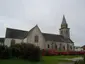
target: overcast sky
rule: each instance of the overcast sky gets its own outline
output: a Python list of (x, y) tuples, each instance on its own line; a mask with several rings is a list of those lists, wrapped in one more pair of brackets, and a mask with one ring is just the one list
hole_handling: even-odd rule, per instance
[(5, 37), (6, 28), (8, 27), (11, 28), (19, 29), (28, 31), (37, 24), (38, 24), (38, 25), (42, 32), (50, 33), (59, 34), (59, 31), (60, 25), (62, 21), (63, 14), (65, 15), (67, 23), (68, 23), (71, 33), (71, 38), (75, 43), (75, 45), (80, 46), (85, 45), (85, 0), (0, 0), (0, 37)]

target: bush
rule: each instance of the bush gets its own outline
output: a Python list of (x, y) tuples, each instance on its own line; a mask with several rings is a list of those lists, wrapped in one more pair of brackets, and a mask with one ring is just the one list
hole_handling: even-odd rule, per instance
[(0, 59), (9, 59), (10, 57), (10, 49), (8, 47), (4, 46), (1, 47), (3, 48), (0, 52), (1, 52), (0, 57)]
[(16, 44), (10, 47), (10, 51), (12, 55), (12, 57), (15, 57), (19, 58), (21, 54), (21, 44)]
[(33, 44), (26, 43), (22, 43), (20, 44), (16, 44), (11, 47), (10, 47), (12, 51), (12, 56), (15, 57), (28, 60), (33, 61), (39, 61), (41, 56), (41, 52), (39, 47), (33, 45)]
[(0, 45), (0, 56), (2, 52), (4, 49), (5, 51), (6, 46), (4, 46)]
[(49, 56), (58, 55), (58, 52), (55, 50), (50, 49), (46, 50), (43, 49), (42, 51), (42, 55)]
[(85, 53), (85, 51), (66, 51), (62, 52), (58, 51), (51, 49), (53, 50), (49, 49), (47, 50), (43, 49), (42, 52), (43, 57), (44, 55), (48, 56), (59, 55), (84, 55)]
[(9, 47), (5, 46), (1, 46), (0, 44), (0, 59), (7, 59), (15, 57), (17, 58), (24, 59), (32, 61), (40, 61), (41, 56), (41, 52), (39, 47), (33, 45), (33, 44), (26, 43), (22, 43), (20, 44), (15, 44)]
[(77, 62), (76, 60), (74, 64), (85, 64), (83, 60), (78, 60)]
[(35, 47), (33, 51), (31, 57), (30, 55), (30, 60), (36, 61), (40, 61), (41, 56), (41, 52), (39, 47)]
[(85, 54), (84, 56), (84, 64), (85, 62)]

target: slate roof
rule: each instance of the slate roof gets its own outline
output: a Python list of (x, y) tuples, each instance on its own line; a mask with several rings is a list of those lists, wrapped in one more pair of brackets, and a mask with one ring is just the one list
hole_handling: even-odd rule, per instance
[(64, 42), (64, 40), (63, 36), (54, 34), (42, 33), (46, 41), (50, 41), (48, 40), (52, 41), (63, 42)]
[(19, 30), (17, 29), (7, 28), (6, 33), (6, 38), (13, 38), (18, 39), (22, 39), (26, 37), (28, 33), (28, 31)]
[(64, 38), (62, 35), (50, 34), (46, 33), (42, 33), (46, 41), (53, 41), (60, 42), (73, 43), (73, 41), (72, 40), (68, 38)]
[[(6, 38), (12, 38), (19, 39), (23, 39), (36, 27), (32, 28), (29, 32), (27, 31), (19, 30), (17, 29), (7, 28), (6, 33)], [(67, 38), (69, 39), (65, 39), (62, 35), (50, 34), (46, 33), (42, 33), (42, 34), (44, 37), (46, 41), (51, 41), (62, 42), (73, 43), (71, 39)]]
[(63, 16), (62, 25), (67, 24), (64, 14)]
[(4, 38), (0, 38), (0, 43), (4, 43)]

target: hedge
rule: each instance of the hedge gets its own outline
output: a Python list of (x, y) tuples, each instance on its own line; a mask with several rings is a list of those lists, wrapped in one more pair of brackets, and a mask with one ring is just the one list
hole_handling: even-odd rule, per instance
[(47, 56), (60, 55), (84, 55), (85, 53), (85, 51), (68, 51), (60, 52), (56, 50), (48, 49), (45, 50), (44, 48), (42, 51), (42, 55), (45, 56), (43, 55)]
[(15, 58), (13, 57), (23, 59), (31, 61), (40, 61), (41, 56), (41, 52), (39, 47), (32, 44), (26, 43), (23, 43), (19, 44), (15, 44), (9, 47), (5, 46), (0, 46), (0, 59), (6, 59)]

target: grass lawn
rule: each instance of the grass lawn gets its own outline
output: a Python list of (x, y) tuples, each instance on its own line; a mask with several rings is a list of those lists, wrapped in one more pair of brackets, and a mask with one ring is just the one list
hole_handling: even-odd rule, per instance
[(0, 64), (41, 64), (41, 62), (31, 62), (23, 60), (17, 59), (10, 59), (6, 60), (0, 60)]
[(70, 61), (64, 60), (64, 58), (68, 58), (81, 57), (79, 56), (43, 56), (42, 59), (44, 59), (40, 62), (31, 62), (23, 60), (17, 59), (12, 59), (4, 60), (0, 60), (0, 64), (55, 64), (59, 62), (72, 62)]

